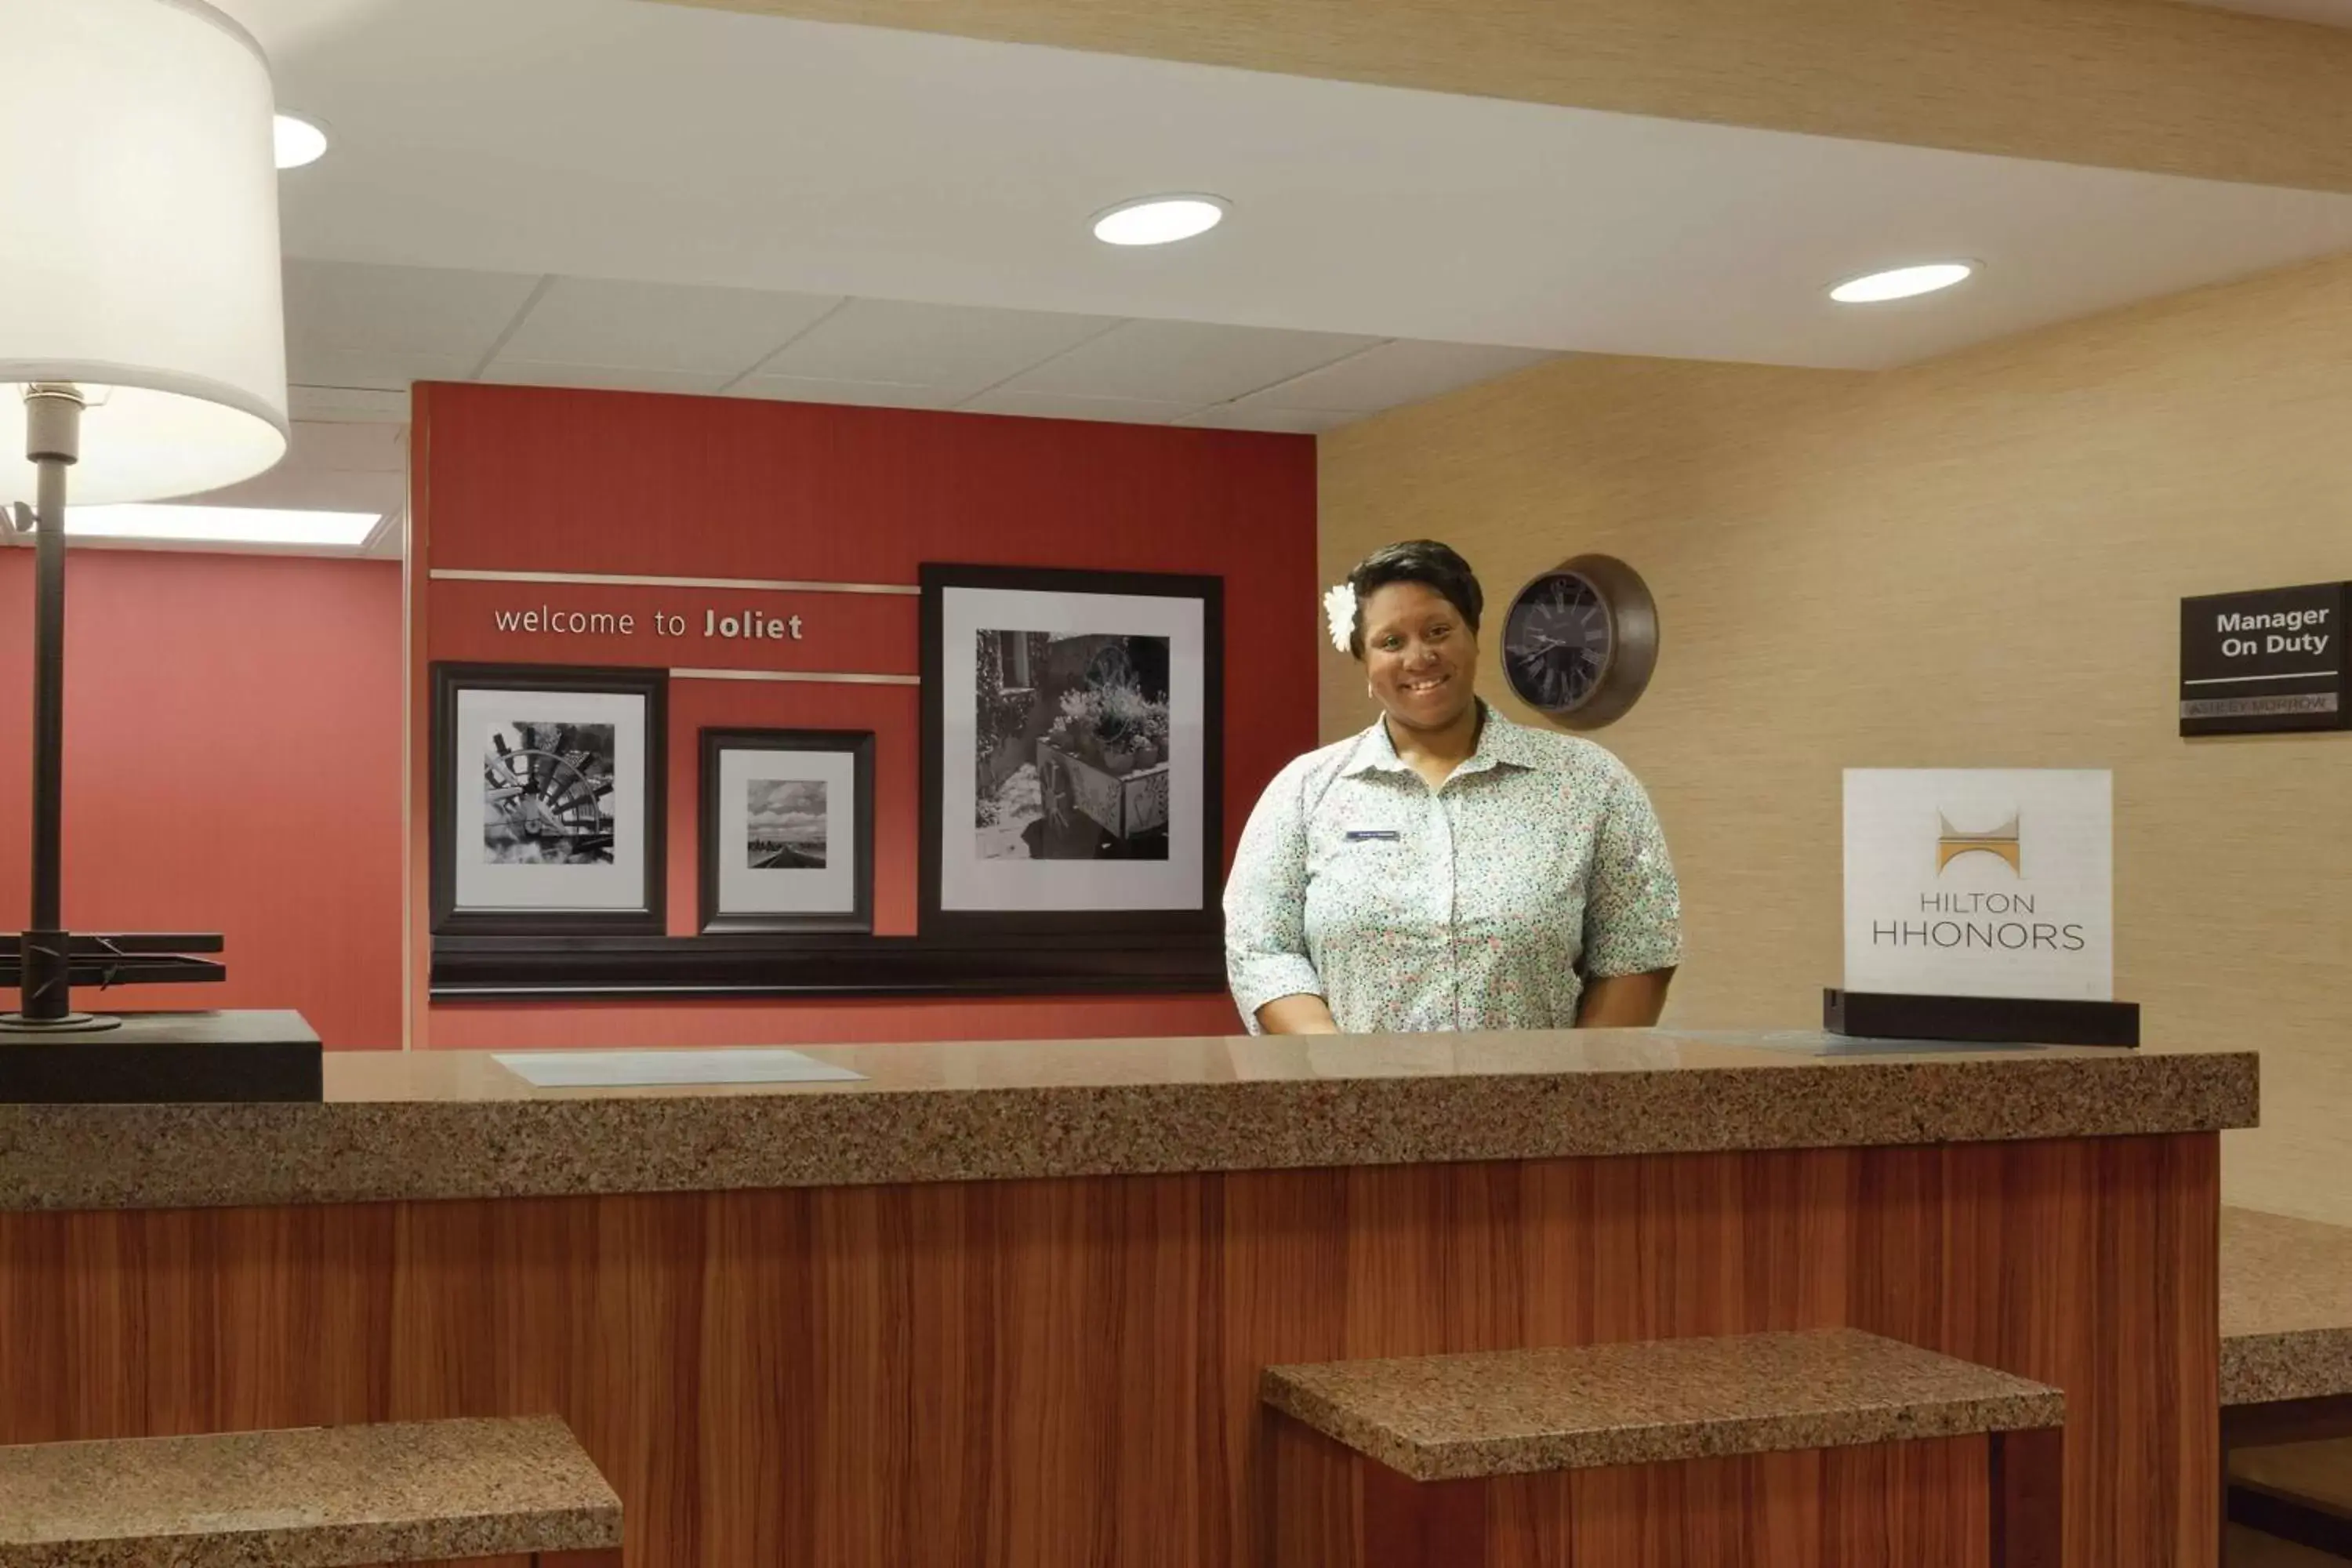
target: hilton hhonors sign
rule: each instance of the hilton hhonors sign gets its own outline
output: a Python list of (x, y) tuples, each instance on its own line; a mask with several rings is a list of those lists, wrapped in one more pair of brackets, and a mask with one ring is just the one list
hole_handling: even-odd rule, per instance
[(2347, 584), (2336, 583), (2185, 598), (2181, 603), (2179, 733), (2185, 736), (2347, 728), (2347, 686), (2352, 668), (2347, 650)]
[(1849, 770), (1844, 774), (1845, 989), (1849, 992), (2106, 1003), (2113, 994), (2112, 779), (2104, 770)]

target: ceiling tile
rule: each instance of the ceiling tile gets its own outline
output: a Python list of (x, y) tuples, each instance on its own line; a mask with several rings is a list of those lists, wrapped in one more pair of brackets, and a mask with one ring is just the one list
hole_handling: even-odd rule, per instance
[(1401, 340), (1382, 343), (1251, 395), (1244, 402), (1286, 409), (1369, 413), (1426, 399), (1526, 367), (1553, 356), (1547, 351), (1499, 346)]
[(289, 414), (296, 422), (334, 422), (408, 424), (411, 400), (405, 388), (391, 391), (352, 389), (331, 385), (307, 384), (297, 380), (289, 384)]
[[(317, 355), (414, 356), (435, 363), (463, 362), (456, 375), (467, 374), (511, 322), (541, 279), (536, 275), (288, 258), (284, 267), (285, 304), (289, 358), (297, 363)], [(346, 380), (322, 384), (357, 384)]]
[(480, 380), (486, 383), (551, 387), (657, 392), (693, 395), (714, 395), (732, 378), (721, 374), (701, 374), (629, 367), (511, 361), (502, 357), (483, 372)]
[(794, 376), (761, 374), (744, 378), (728, 389), (730, 395), (773, 400), (869, 406), (922, 409), (947, 409), (959, 401), (958, 395), (935, 387), (885, 382), (832, 380)]
[(299, 419), (291, 425), (291, 439), (284, 465), (322, 471), (404, 474), (407, 464), (404, 426), (379, 423), (319, 422)]
[(1118, 324), (1118, 318), (857, 298), (811, 329), (759, 368), (758, 374), (937, 387), (961, 398), (1038, 364)]
[(1155, 400), (1083, 396), (1067, 394), (1022, 391), (1002, 388), (984, 394), (961, 405), (963, 411), (1087, 420), (1168, 425), (1194, 407), (1192, 404)]
[(1245, 431), (1298, 434), (1316, 434), (1352, 422), (1363, 416), (1340, 411), (1289, 409), (1244, 400), (1222, 405), (1184, 416), (1176, 423), (1186, 426)]
[(565, 277), (554, 279), (500, 350), (500, 359), (535, 363), (632, 367), (731, 378), (768, 358), (794, 336), (842, 303), (838, 296), (583, 279)]
[(310, 386), (404, 395), (415, 382), (425, 381), (464, 381), (471, 376), (487, 349), (431, 353), (373, 350), (354, 351), (326, 349), (289, 342), (288, 352), (289, 381)]
[(1092, 398), (1124, 398), (1178, 402), (1188, 409), (1240, 396), (1329, 363), (1379, 341), (1369, 337), (1215, 324), (1137, 320), (1124, 323), (1008, 382), (1004, 390)]
[(294, 421), (288, 454), (281, 463), (248, 481), (187, 500), (243, 506), (390, 513), (404, 506), (406, 493), (405, 426), (393, 425)]

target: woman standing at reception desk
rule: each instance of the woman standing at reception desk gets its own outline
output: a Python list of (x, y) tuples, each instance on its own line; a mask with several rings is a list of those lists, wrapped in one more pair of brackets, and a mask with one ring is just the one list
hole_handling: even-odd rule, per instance
[(1240, 1013), (1254, 1030), (1281, 1034), (1654, 1025), (1681, 952), (1678, 889), (1662, 830), (1642, 785), (1616, 757), (1589, 741), (1520, 727), (1479, 700), (1474, 689), (1483, 593), (1469, 565), (1446, 544), (1415, 540), (1388, 546), (1360, 562), (1332, 597), (1333, 638), (1361, 661), (1382, 717), (1360, 734), (1296, 759), (1266, 788), (1242, 838), (1225, 896), (1229, 977)]

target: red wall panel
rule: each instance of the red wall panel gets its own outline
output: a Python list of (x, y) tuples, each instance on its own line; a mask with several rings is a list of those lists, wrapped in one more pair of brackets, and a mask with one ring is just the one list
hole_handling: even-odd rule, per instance
[[(912, 584), (922, 562), (949, 561), (1217, 574), (1226, 588), (1225, 811), (1229, 847), (1267, 778), (1316, 739), (1314, 447), (1308, 437), (651, 395), (436, 384), (417, 389), (414, 479), (426, 569)], [(551, 585), (441, 579), (419, 597), (419, 662), (453, 659), (913, 674), (919, 666), (913, 599), (796, 591), (751, 595), (705, 588)], [(906, 1004), (444, 1005), (431, 1008), (429, 1043), (438, 1046), (1232, 1033), (1239, 1024), (1224, 998), (1197, 996)], [(691, 932), (697, 907), (696, 731), (709, 724), (868, 728), (877, 731), (877, 926), (883, 934), (914, 931), (919, 694), (911, 688), (678, 680), (671, 686), (669, 930)], [(641, 627), (630, 638), (499, 631), (493, 613), (562, 601), (562, 607), (637, 612)], [(727, 643), (700, 636), (706, 605), (730, 615), (751, 605), (804, 618), (801, 640)], [(688, 637), (650, 637), (642, 621), (656, 610), (688, 617)]]
[[(113, 1008), (297, 1007), (335, 1048), (398, 1047), (401, 1031), (401, 569), (397, 563), (77, 549), (68, 555), (65, 877), (65, 920), (76, 930), (220, 931), (227, 940), (226, 984), (77, 993), (84, 1005)], [(0, 930), (17, 931), (27, 913), (32, 551), (0, 549)]]

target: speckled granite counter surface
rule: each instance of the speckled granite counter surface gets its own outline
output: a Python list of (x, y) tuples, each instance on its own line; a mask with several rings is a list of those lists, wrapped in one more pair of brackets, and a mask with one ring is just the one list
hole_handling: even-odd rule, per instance
[(2221, 1401), (2227, 1405), (2352, 1394), (2352, 1229), (2226, 1206), (2222, 1211), (2221, 1255)]
[(0, 1447), (0, 1568), (313, 1568), (317, 1565), (421, 1562), (525, 1552), (598, 1550), (620, 1545), (622, 1504), (561, 1420), (472, 1420)]
[(2049, 1427), (2064, 1421), (2064, 1396), (2055, 1389), (1853, 1329), (1828, 1331), (1437, 1356), (1269, 1368), (1261, 1381), (1265, 1403), (1409, 1478), (1431, 1481)]
[(327, 1058), (325, 1105), (0, 1107), (0, 1209), (90, 1209), (705, 1190), (2078, 1137), (2206, 1131), (2253, 1124), (2257, 1058), (2250, 1051), (1869, 1048), (1816, 1035), (1603, 1030), (1443, 1036), (1149, 1039), (810, 1047), (809, 1055), (866, 1075), (858, 1082), (654, 1089), (537, 1089), (481, 1052), (333, 1053)]

